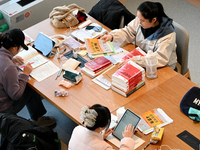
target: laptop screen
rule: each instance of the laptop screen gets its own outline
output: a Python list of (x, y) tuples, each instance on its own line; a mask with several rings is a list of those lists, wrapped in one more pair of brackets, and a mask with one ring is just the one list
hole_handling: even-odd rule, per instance
[(114, 130), (114, 133), (112, 133), (113, 135), (114, 136), (120, 140), (123, 138), (122, 134), (125, 128), (125, 126), (130, 125), (128, 124), (132, 124), (132, 127), (135, 127), (135, 129), (141, 119), (140, 117), (128, 109), (127, 109), (117, 125)]
[(49, 37), (40, 32), (37, 37), (35, 41), (34, 42), (33, 47), (38, 51), (44, 55), (44, 56), (49, 57), (55, 45), (55, 41), (54, 41)]

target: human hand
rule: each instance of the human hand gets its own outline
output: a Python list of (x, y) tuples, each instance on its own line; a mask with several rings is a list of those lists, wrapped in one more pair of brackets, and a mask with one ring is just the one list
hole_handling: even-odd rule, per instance
[(18, 56), (14, 56), (12, 60), (14, 64), (19, 64), (20, 65), (24, 64), (24, 61), (22, 57)]
[(24, 74), (29, 75), (31, 74), (29, 73), (31, 73), (33, 69), (30, 63), (27, 63), (24, 68)]
[(127, 62), (131, 60), (131, 58), (129, 59), (127, 59), (119, 64), (118, 63), (118, 68), (120, 68), (126, 64)]
[(103, 132), (103, 139), (106, 139), (110, 133), (113, 133), (114, 128), (110, 128), (106, 130)]
[(105, 35), (103, 36), (99, 39), (103, 40), (104, 43), (108, 41), (112, 41), (113, 40), (113, 36), (111, 35)]
[(134, 130), (134, 127), (133, 129), (132, 124), (129, 124), (129, 125), (125, 127), (123, 134), (122, 132), (123, 137), (128, 137), (132, 138)]

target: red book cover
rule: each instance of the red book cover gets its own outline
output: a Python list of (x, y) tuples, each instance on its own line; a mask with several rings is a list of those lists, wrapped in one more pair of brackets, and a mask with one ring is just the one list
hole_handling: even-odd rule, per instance
[(99, 69), (109, 65), (111, 64), (111, 61), (106, 58), (103, 56), (102, 57), (98, 57), (86, 63), (85, 62), (85, 67), (91, 70), (91, 71), (95, 71), (94, 72)]
[(144, 53), (143, 51), (134, 49), (135, 50), (133, 50), (123, 57), (122, 60), (123, 61), (127, 59), (129, 59), (133, 57), (134, 56), (138, 56), (139, 55), (144, 56), (145, 55), (145, 51)]
[(121, 76), (129, 81), (131, 80), (135, 80), (132, 78), (136, 78), (134, 77), (138, 75), (138, 74), (142, 75), (141, 71), (142, 73), (142, 71), (132, 65), (128, 63), (127, 63), (119, 69), (113, 74), (116, 76)]

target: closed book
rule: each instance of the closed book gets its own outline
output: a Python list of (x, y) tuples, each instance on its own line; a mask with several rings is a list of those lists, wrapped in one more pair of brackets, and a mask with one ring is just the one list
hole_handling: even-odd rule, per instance
[(119, 89), (113, 85), (111, 86), (112, 90), (120, 94), (125, 97), (127, 97), (133, 93), (137, 90), (144, 85), (145, 85), (145, 80), (142, 80), (142, 81), (138, 83), (135, 87), (131, 88), (129, 91), (125, 92)]
[(134, 56), (145, 56), (146, 54), (144, 51), (139, 49), (140, 50), (135, 49), (133, 50), (123, 57), (121, 60), (124, 61), (124, 60), (132, 58)]
[(97, 76), (102, 73), (114, 65), (112, 64), (108, 66), (102, 70), (96, 73), (90, 70), (85, 67), (81, 68), (81, 72), (85, 73), (87, 75), (92, 78), (96, 77)]
[(112, 75), (112, 79), (118, 80), (120, 82), (129, 83), (139, 76), (143, 76), (141, 75), (145, 73), (144, 68), (143, 68), (132, 61), (130, 61), (127, 63), (119, 69)]
[(142, 81), (145, 81), (145, 75), (143, 75), (142, 78), (135, 79), (137, 80), (129, 85), (127, 84), (122, 84), (122, 82), (119, 82), (114, 80), (112, 81), (112, 85), (113, 85), (119, 89), (125, 92), (127, 92), (134, 87), (139, 83)]
[(85, 62), (85, 67), (90, 70), (93, 71), (95, 71), (101, 68), (110, 64), (111, 64), (111, 61), (106, 58), (103, 56), (102, 57), (98, 57), (86, 63)]

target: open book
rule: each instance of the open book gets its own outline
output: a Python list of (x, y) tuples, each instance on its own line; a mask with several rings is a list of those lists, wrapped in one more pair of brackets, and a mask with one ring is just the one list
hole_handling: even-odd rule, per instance
[(23, 58), (25, 63), (19, 67), (22, 71), (24, 67), (28, 62), (30, 62), (32, 67), (34, 68), (30, 75), (39, 82), (54, 74), (55, 73), (60, 70), (55, 64), (47, 59), (43, 56), (37, 52), (37, 50), (30, 46), (28, 46), (28, 51), (24, 50), (18, 53), (16, 56), (19, 56)]
[(43, 56), (38, 53), (37, 50), (30, 46), (28, 46), (28, 50), (24, 50), (19, 52), (16, 56), (19, 56), (23, 58), (25, 63), (22, 65), (18, 67), (23, 70), (23, 66), (29, 62), (30, 64), (31, 62), (32, 67), (35, 68), (47, 62), (49, 60), (47, 59)]
[(153, 131), (153, 127), (157, 126), (158, 127), (162, 127), (173, 122), (173, 121), (163, 110), (159, 108), (155, 108), (155, 109), (149, 111), (142, 114), (141, 115), (141, 120), (139, 124), (138, 125), (139, 130), (144, 134), (147, 134)]
[[(83, 39), (88, 38), (95, 38), (99, 36), (103, 35), (108, 32), (107, 31), (107, 29), (106, 31), (103, 27), (102, 30), (99, 32), (92, 30), (86, 30), (86, 27), (78, 30), (73, 31), (71, 34), (71, 36), (81, 41), (81, 42), (85, 42), (85, 40)], [(89, 25), (93, 26), (100, 27), (100, 25), (96, 23), (93, 23)]]

